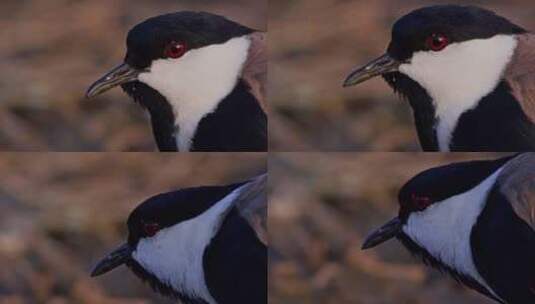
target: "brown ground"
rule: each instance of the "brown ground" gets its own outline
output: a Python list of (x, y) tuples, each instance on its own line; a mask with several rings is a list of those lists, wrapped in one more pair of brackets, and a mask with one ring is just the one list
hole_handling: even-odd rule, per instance
[(121, 62), (124, 55), (126, 33), (132, 26), (149, 17), (164, 13), (182, 10), (203, 10), (224, 15), (243, 24), (259, 29), (265, 29), (267, 21), (267, 2), (263, 0), (154, 0), (150, 1), (134, 0), (77, 0), (1, 0), (0, 5), (0, 38), (2, 44), (0, 51), (0, 150), (63, 151), (153, 151), (155, 147), (148, 122), (141, 108), (136, 105), (118, 88), (89, 102), (84, 97), (87, 87), (109, 69)]
[(3, 154), (0, 160), (0, 255), (0, 304), (44, 303), (59, 304), (67, 303), (110, 304), (172, 303), (155, 294), (123, 266), (96, 279), (89, 277), (90, 271), (97, 261), (126, 239), (126, 219), (131, 210), (145, 199), (156, 194), (184, 187), (215, 184), (223, 184), (246, 180), (266, 170), (265, 154), (162, 155), (143, 153), (77, 154), (47, 153), (29, 153), (25, 154)]
[(492, 9), (527, 29), (535, 30), (535, 6), (531, 0), (494, 0), (476, 1), (442, 0), (438, 1), (418, 0), (292, 0), (271, 0), (270, 5), (269, 27), (270, 61), (269, 69), (270, 87), (270, 100), (273, 112), (270, 118), (270, 136), (272, 147), (278, 151), (420, 151), (412, 119), (412, 114), (407, 103), (400, 101), (380, 78), (375, 79), (356, 87), (342, 89), (341, 84), (353, 67), (365, 63), (383, 53), (390, 38), (390, 29), (395, 20), (413, 9), (432, 4), (447, 3), (475, 4)]
[(390, 241), (375, 249), (364, 252), (359, 249), (365, 236), (397, 214), (397, 191), (409, 179), (425, 169), (462, 160), (489, 158), (498, 158), (493, 154), (467, 154), (365, 153), (329, 153), (282, 153), (270, 159), (270, 202), (269, 226), (271, 238), (270, 273), (270, 304), (277, 304), (394, 304), (492, 304), (493, 302), (463, 288), (448, 277), (426, 267), (412, 256), (396, 241)]

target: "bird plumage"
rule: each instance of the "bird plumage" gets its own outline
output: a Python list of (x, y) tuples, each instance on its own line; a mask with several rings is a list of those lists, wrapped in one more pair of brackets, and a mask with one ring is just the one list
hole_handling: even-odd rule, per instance
[(401, 188), (399, 196), (400, 206), (399, 216), (372, 234), (366, 241), (363, 248), (371, 248), (395, 236), (412, 253), (422, 258), (425, 263), (448, 273), (455, 279), (469, 287), (501, 303), (516, 304), (533, 303), (535, 299), (534, 278), (535, 233), (533, 224), (535, 217), (535, 153), (525, 153), (496, 160), (464, 162), (426, 170), (412, 179)]
[(259, 32), (217, 15), (201, 12), (191, 12), (185, 11), (153, 17), (137, 25), (127, 35), (127, 52), (123, 64), (104, 76), (90, 87), (87, 94), (90, 98), (120, 84), (124, 91), (149, 112), (156, 142), (161, 151), (267, 151), (267, 116), (265, 102), (265, 84), (267, 67), (265, 33)]
[(513, 159), (507, 163), (502, 172), (498, 178), (497, 182), (499, 186), (501, 194), (505, 196), (518, 217), (525, 221), (531, 228), (535, 230), (535, 196), (533, 192), (535, 191), (535, 171), (533, 167), (535, 164), (535, 154), (531, 153), (525, 153)]
[(225, 186), (218, 186), (191, 188), (158, 195), (147, 200), (135, 209), (128, 218), (129, 235), (127, 243), (101, 261), (95, 268), (92, 275), (99, 275), (125, 263), (138, 277), (150, 284), (155, 291), (170, 297), (177, 298), (189, 304), (267, 303), (267, 229), (266, 224), (267, 208), (266, 185), (268, 176), (264, 175), (247, 182)]
[(518, 45), (505, 73), (505, 79), (511, 90), (513, 95), (520, 104), (524, 112), (531, 122), (535, 123), (535, 35), (531, 33), (524, 34), (520, 34), (516, 36)]
[(376, 60), (354, 71), (346, 80), (345, 86), (354, 85), (380, 74), (394, 90), (408, 100), (413, 110), (415, 123), (422, 148), (427, 151), (535, 151), (535, 127), (533, 97), (535, 93), (532, 82), (535, 57), (535, 45), (531, 33), (489, 10), (471, 6), (439, 5), (418, 9), (400, 18), (393, 26), (391, 41), (379, 65)]

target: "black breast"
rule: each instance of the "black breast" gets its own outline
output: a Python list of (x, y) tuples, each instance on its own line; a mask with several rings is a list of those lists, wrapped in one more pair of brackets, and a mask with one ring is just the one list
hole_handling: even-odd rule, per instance
[(471, 240), (473, 251), (473, 256), (476, 267), (487, 283), (506, 303), (516, 304), (535, 303), (535, 233), (532, 228), (518, 217), (505, 197), (500, 191), (498, 187), (494, 187), (489, 194), (486, 205), (473, 229)]
[(462, 114), (453, 133), (450, 147), (452, 151), (482, 151), (505, 152), (513, 151), (517, 152), (526, 151), (535, 151), (535, 126), (525, 114), (522, 109), (519, 103), (513, 96), (507, 83), (502, 81), (493, 92), (483, 98), (475, 108)]
[(207, 115), (200, 121), (194, 137), (191, 149), (193, 151), (203, 151), (207, 152), (214, 151), (222, 151), (234, 152), (239, 151), (260, 152), (267, 151), (267, 116), (254, 96), (250, 93), (248, 85), (244, 81), (240, 80), (232, 92), (223, 100), (219, 104), (215, 111)]
[(267, 303), (267, 247), (259, 241), (255, 233), (246, 220), (242, 218), (237, 209), (233, 208), (226, 218), (219, 231), (205, 251), (204, 260), (205, 277), (209, 291), (219, 304), (258, 304)]

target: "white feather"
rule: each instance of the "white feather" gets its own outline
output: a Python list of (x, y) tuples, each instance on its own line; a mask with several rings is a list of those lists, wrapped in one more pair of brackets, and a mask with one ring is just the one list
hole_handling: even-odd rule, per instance
[(234, 38), (222, 44), (212, 45), (189, 51), (183, 57), (176, 59), (161, 59), (153, 61), (149, 71), (139, 75), (139, 80), (153, 88), (165, 97), (171, 104), (175, 115), (176, 137), (177, 145), (180, 151), (188, 151), (200, 120), (205, 116), (215, 110), (219, 102), (227, 96), (232, 91), (236, 84), (248, 55), (248, 50), (251, 43), (249, 36)]
[(505, 70), (512, 57), (517, 44), (516, 37), (508, 35), (498, 35), (491, 38), (471, 40), (459, 43), (453, 43), (440, 52), (425, 51), (415, 52), (409, 63), (400, 65), (399, 71), (416, 81), (426, 90), (433, 100), (435, 106), (438, 123), (436, 127), (440, 151), (449, 151), (449, 146), (452, 134), (462, 113), (475, 107), (480, 99), (490, 93), (497, 85), (502, 77)]
[(487, 196), (502, 168), (494, 173), (477, 186), (468, 191), (434, 204), (423, 211), (411, 214), (407, 222), (403, 227), (403, 231), (416, 243), (427, 250), (433, 257), (460, 273), (471, 277), (497, 297), (476, 269), (472, 255), (470, 240), (472, 229), (485, 205)]

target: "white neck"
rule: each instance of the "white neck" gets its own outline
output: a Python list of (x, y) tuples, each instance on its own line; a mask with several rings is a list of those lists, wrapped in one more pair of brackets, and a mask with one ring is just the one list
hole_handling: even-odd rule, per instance
[(251, 42), (249, 36), (234, 38), (222, 44), (212, 45), (189, 51), (183, 57), (176, 59), (160, 59), (153, 62), (148, 72), (139, 75), (139, 80), (155, 89), (170, 102), (175, 115), (176, 137), (177, 146), (180, 151), (188, 151), (190, 147), (198, 125), (202, 118), (215, 110), (220, 101), (224, 99), (233, 90), (242, 71), (243, 66), (246, 61)]
[(517, 43), (516, 37), (509, 35), (498, 35), (491, 38), (471, 40), (450, 45), (440, 52), (422, 51), (415, 53), (409, 63), (403, 64), (399, 67), (400, 72), (408, 76), (420, 84), (428, 93), (433, 100), (438, 121), (436, 127), (438, 142), (441, 151), (449, 151), (451, 137), (461, 115), (476, 106), (481, 98), (492, 92), (499, 82), (514, 53)]
[(493, 186), (502, 169), (502, 167), (477, 186), (468, 191), (434, 204), (423, 211), (412, 213), (403, 228), (404, 233), (412, 239), (415, 243), (424, 248), (436, 259), (458, 272), (475, 280), (495, 296), (498, 297), (489, 287), (476, 268), (473, 259), (471, 247), (471, 231), (486, 203), (488, 193)]
[(131, 255), (144, 269), (156, 276), (159, 280), (183, 294), (192, 298), (200, 298), (211, 304), (217, 304), (210, 293), (206, 284), (203, 263), (204, 252), (211, 240), (217, 233), (229, 209), (233, 204), (240, 191), (241, 187), (232, 192), (202, 214), (194, 218), (161, 230), (154, 237), (140, 239), (135, 251)]

